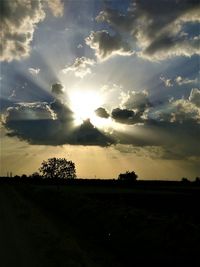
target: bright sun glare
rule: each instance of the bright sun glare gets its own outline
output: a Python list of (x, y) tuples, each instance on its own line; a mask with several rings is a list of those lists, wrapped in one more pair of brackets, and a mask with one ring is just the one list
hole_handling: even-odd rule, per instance
[(75, 91), (70, 94), (70, 102), (71, 108), (74, 113), (75, 119), (75, 125), (80, 125), (84, 120), (89, 119), (92, 123), (97, 124), (98, 124), (98, 118), (95, 114), (95, 110), (100, 107), (103, 103), (103, 99), (102, 98), (97, 92), (93, 91)]

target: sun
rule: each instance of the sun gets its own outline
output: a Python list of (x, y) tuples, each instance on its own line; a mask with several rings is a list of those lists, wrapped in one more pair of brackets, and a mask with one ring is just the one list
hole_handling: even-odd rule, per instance
[(98, 92), (94, 91), (85, 91), (77, 90), (70, 93), (70, 107), (74, 114), (74, 119), (75, 125), (79, 125), (83, 123), (84, 120), (90, 119), (91, 122), (95, 121), (99, 121), (95, 113), (95, 110), (101, 106), (102, 106), (103, 102), (103, 98), (102, 97)]

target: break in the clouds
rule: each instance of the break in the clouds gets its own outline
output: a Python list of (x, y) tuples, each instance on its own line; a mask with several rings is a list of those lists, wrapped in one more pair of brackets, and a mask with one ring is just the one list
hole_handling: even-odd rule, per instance
[(39, 74), (40, 70), (39, 68), (29, 68), (28, 70), (30, 74), (32, 74), (34, 76)]
[(62, 2), (59, 0), (48, 1), (46, 0), (20, 0), (22, 1), (15, 0), (9, 1), (5, 0), (1, 0), (1, 6), (0, 10), (1, 20), (1, 28), (0, 28), (2, 43), (1, 41), (0, 58), (1, 61), (11, 61), (15, 59), (19, 59), (25, 57), (29, 55), (31, 50), (31, 42), (33, 38), (34, 32), (38, 23), (44, 20), (45, 16), (45, 6), (49, 6), (53, 14), (57, 16), (62, 14), (63, 6)]
[(178, 76), (173, 79), (164, 77), (165, 76), (161, 76), (160, 79), (160, 80), (164, 83), (165, 87), (173, 87), (175, 85), (181, 86), (184, 85), (196, 84), (198, 83), (198, 79), (197, 78), (193, 79), (186, 78), (181, 76)]
[(96, 32), (92, 31), (89, 36), (85, 39), (87, 45), (95, 51), (95, 55), (96, 55), (98, 59), (103, 60), (107, 59), (112, 56), (115, 55), (121, 55), (123, 56), (132, 55), (133, 53), (131, 46), (129, 45), (127, 41), (123, 40), (121, 36), (116, 34), (115, 35), (111, 35), (108, 31), (102, 30), (103, 31), (98, 31)]
[(92, 73), (91, 72), (91, 65), (92, 67), (95, 63), (96, 62), (92, 59), (84, 57), (79, 57), (81, 58), (76, 58), (73, 64), (69, 66), (67, 66), (62, 70), (64, 74), (65, 73), (71, 72), (74, 73), (76, 77), (78, 77), (82, 78), (88, 74)]
[(166, 0), (141, 1), (133, 1), (126, 13), (108, 7), (101, 11), (97, 17), (97, 21), (107, 23), (116, 31), (122, 33), (127, 33), (136, 43), (139, 51), (137, 53), (141, 56), (150, 60), (161, 60), (176, 56), (190, 56), (200, 53), (199, 38), (199, 30), (193, 30), (191, 35), (191, 28), (198, 24), (199, 20), (200, 5), (198, 0), (164, 1)]

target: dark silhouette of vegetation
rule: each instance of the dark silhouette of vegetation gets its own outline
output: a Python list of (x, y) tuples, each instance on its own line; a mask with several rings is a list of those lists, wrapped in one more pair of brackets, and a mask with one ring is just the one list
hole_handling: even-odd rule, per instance
[(196, 177), (194, 182), (199, 185), (200, 185), (200, 177)]
[(138, 177), (138, 176), (134, 171), (128, 172), (130, 171), (126, 171), (126, 173), (123, 173), (119, 174), (118, 179), (118, 180), (129, 181), (136, 181)]
[(58, 178), (63, 179), (63, 178), (68, 179), (72, 179), (76, 178), (76, 172), (75, 165), (72, 161), (68, 161), (64, 158), (57, 158), (53, 157), (55, 158), (50, 158), (46, 161), (43, 161), (39, 170), (44, 178), (50, 178), (50, 179), (54, 178)]
[(37, 179), (41, 179), (42, 178), (40, 174), (38, 173), (40, 172), (35, 172), (31, 174), (30, 177), (31, 178), (35, 180)]
[(188, 179), (189, 178), (183, 177), (181, 180), (182, 183), (186, 183), (186, 184), (190, 182)]

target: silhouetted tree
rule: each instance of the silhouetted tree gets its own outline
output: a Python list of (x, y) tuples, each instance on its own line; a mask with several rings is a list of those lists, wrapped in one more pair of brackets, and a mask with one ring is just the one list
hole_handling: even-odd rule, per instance
[(25, 175), (24, 173), (21, 177), (22, 179), (26, 179), (27, 177), (26, 173)]
[(136, 181), (137, 177), (138, 178), (137, 174), (133, 171), (132, 172), (126, 171), (126, 173), (123, 173), (119, 174), (118, 178), (119, 180), (132, 181)]
[(64, 158), (57, 158), (53, 157), (55, 158), (50, 158), (46, 161), (43, 161), (39, 170), (42, 174), (43, 177), (48, 178), (63, 178), (72, 179), (76, 178), (76, 172), (75, 165), (72, 161), (68, 161)]

